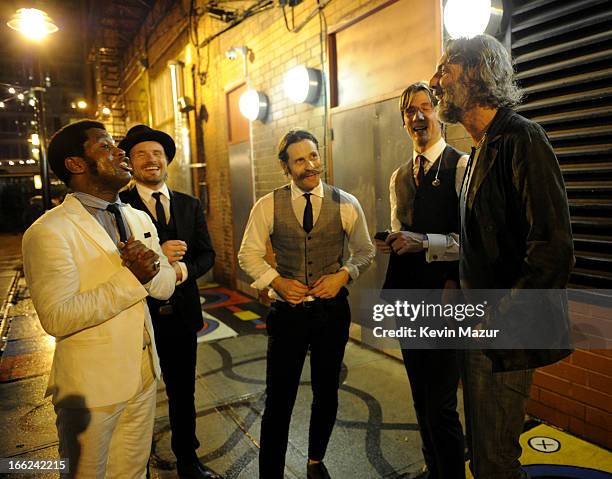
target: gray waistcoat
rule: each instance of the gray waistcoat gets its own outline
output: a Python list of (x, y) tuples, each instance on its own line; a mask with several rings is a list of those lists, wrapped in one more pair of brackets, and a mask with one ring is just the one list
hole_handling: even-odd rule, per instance
[(298, 280), (311, 286), (323, 275), (337, 272), (342, 265), (343, 250), (345, 233), (342, 224), (340, 210), (340, 192), (335, 188), (323, 183), (324, 196), (319, 216), (310, 233), (306, 233), (296, 218), (292, 205), (290, 184), (274, 190), (274, 221), (273, 232), (270, 237), (277, 264), (276, 269), (284, 277)]

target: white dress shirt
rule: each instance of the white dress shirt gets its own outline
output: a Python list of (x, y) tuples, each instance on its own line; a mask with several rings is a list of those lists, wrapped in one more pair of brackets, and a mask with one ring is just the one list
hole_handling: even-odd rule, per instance
[[(268, 287), (273, 280), (281, 274), (263, 259), (267, 252), (266, 244), (274, 229), (274, 192), (270, 192), (258, 200), (253, 207), (246, 227), (238, 257), (240, 266), (255, 281), (250, 285), (259, 290)], [(340, 212), (342, 225), (348, 241), (349, 258), (344, 258), (342, 269), (347, 270), (352, 281), (356, 280), (359, 275), (369, 266), (375, 254), (375, 249), (371, 241), (363, 211), (357, 199), (352, 195), (340, 190)], [(306, 203), (304, 192), (291, 181), (291, 195), (292, 207), (296, 218), (301, 226), (303, 221), (303, 214)], [(316, 225), (321, 208), (324, 194), (322, 182), (310, 192), (313, 211), (313, 225)], [(274, 299), (280, 299), (271, 288), (268, 295)]]
[[(459, 259), (459, 237), (457, 233), (451, 233), (447, 235), (439, 234), (427, 233), (428, 247), (426, 251), (426, 262), (441, 261), (454, 261)], [(413, 150), (413, 173), (415, 180), (418, 172), (417, 156), (421, 155), (427, 159), (424, 165), (425, 174), (429, 171), (437, 159), (439, 158), (446, 146), (445, 140), (441, 137), (436, 143), (422, 153), (419, 153)], [(399, 231), (402, 229), (401, 222), (397, 216), (397, 199), (395, 187), (395, 183), (399, 167), (391, 176), (389, 189), (390, 193), (391, 223), (391, 227), (392, 231)], [(455, 189), (459, 198), (463, 178), (468, 158), (468, 155), (464, 155), (459, 159), (456, 167), (455, 184)]]
[[(156, 200), (152, 195), (157, 192), (161, 193), (160, 200), (164, 209), (165, 218), (167, 222), (169, 221), (171, 216), (170, 201), (170, 192), (165, 182), (159, 190), (154, 190), (138, 183), (136, 183), (136, 188), (141, 199), (153, 217), (157, 220), (156, 207)], [(181, 261), (177, 262), (182, 274), (181, 280), (177, 281), (176, 285), (183, 283), (188, 278), (188, 270), (186, 264)]]

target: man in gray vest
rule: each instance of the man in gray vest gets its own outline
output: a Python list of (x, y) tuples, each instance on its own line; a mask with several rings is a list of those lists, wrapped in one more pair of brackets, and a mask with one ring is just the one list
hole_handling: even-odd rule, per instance
[[(323, 460), (336, 418), (338, 403), (339, 375), (350, 324), (350, 312), (345, 285), (359, 276), (371, 263), (374, 252), (362, 209), (355, 197), (337, 188), (321, 182), (322, 165), (318, 150), (318, 140), (305, 130), (291, 130), (279, 141), (278, 154), (284, 173), (292, 178), (290, 183), (262, 197), (252, 209), (238, 257), (241, 266), (254, 280), (252, 286), (260, 290), (270, 286), (269, 295), (274, 300), (267, 320), (268, 345), (267, 358), (266, 403), (261, 427), (259, 477), (267, 479), (283, 479), (290, 420), (306, 355), (310, 351), (313, 400), (310, 424), (307, 479), (324, 479), (330, 477)], [(270, 238), (276, 259), (276, 269), (265, 261), (266, 243)], [(348, 242), (348, 258), (343, 251), (345, 238)]]
[[(434, 109), (436, 100), (426, 82), (418, 82), (407, 87), (400, 97), (399, 107), (404, 128), (413, 141), (413, 152), (409, 160), (392, 173), (390, 184), (391, 227), (393, 231), (385, 241), (375, 240), (380, 252), (391, 255), (383, 289), (405, 289), (432, 290), (433, 301), (441, 300), (441, 292), (446, 288), (458, 288), (459, 230), (458, 197), (468, 156), (445, 143), (441, 130), (441, 126)], [(422, 448), (429, 479), (465, 477), (463, 432), (457, 411), (457, 390), (459, 378), (459, 359), (454, 349), (401, 349), (412, 392), (413, 401), (422, 440)]]

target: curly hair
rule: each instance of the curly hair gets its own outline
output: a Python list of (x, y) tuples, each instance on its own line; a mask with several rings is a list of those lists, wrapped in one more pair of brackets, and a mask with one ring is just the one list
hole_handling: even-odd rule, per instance
[(444, 47), (448, 63), (456, 63), (463, 66), (465, 74), (465, 82), (469, 89), (470, 103), (481, 106), (497, 108), (502, 107), (511, 107), (520, 103), (523, 97), (523, 93), (516, 83), (513, 67), (509, 53), (500, 42), (490, 35), (484, 34), (469, 38), (459, 38), (449, 40)]

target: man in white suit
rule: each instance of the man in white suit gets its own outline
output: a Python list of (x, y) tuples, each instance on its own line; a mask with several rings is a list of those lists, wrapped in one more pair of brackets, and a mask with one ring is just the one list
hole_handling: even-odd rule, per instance
[(118, 192), (132, 177), (124, 151), (116, 147), (112, 138), (101, 123), (85, 120), (64, 127), (52, 137), (48, 150), (49, 164), (57, 176), (74, 191), (61, 205), (46, 213), (26, 231), (23, 241), (24, 271), (34, 305), (44, 330), (56, 338), (56, 347), (46, 395), (52, 394), (57, 418), (60, 457), (69, 459), (71, 477), (95, 477), (145, 478), (154, 421), (156, 386), (159, 368), (152, 327), (146, 300), (147, 295), (164, 300), (172, 295), (177, 275), (161, 251), (155, 227), (146, 214), (120, 203)]

